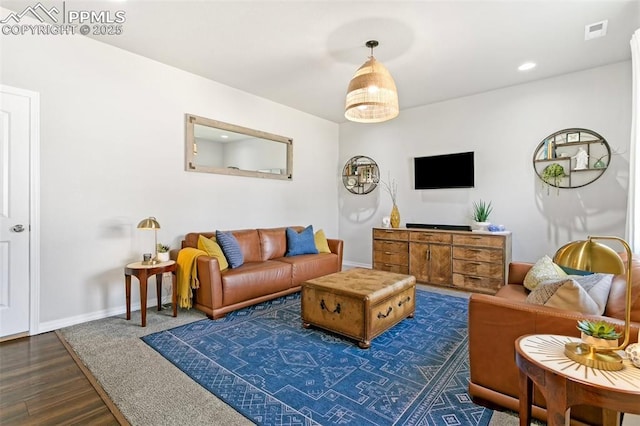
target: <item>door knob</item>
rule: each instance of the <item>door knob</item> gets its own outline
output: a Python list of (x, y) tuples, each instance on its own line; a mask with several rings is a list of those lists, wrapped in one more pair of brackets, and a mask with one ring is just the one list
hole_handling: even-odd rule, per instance
[(15, 225), (10, 229), (14, 232), (19, 233), (24, 231), (24, 226), (22, 224), (19, 224)]

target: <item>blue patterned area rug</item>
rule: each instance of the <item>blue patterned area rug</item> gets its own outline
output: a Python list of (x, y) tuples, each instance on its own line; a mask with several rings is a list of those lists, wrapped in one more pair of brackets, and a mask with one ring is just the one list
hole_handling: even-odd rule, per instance
[(370, 349), (362, 350), (351, 340), (314, 328), (305, 329), (301, 326), (299, 293), (234, 312), (222, 319), (214, 321), (206, 319), (143, 337), (144, 341), (194, 380), (258, 425), (488, 425), (493, 411), (474, 404), (467, 392), (469, 374), (467, 324), (467, 299), (417, 290), (415, 318), (408, 318), (373, 340)]

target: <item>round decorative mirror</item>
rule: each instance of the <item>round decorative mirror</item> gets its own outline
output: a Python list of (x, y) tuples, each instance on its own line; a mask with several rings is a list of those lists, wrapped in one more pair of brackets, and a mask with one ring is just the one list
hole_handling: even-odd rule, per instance
[(379, 168), (375, 161), (368, 157), (364, 156), (354, 156), (345, 163), (342, 174), (343, 183), (346, 189), (351, 193), (360, 195), (367, 194), (374, 190), (378, 184), (379, 180)]

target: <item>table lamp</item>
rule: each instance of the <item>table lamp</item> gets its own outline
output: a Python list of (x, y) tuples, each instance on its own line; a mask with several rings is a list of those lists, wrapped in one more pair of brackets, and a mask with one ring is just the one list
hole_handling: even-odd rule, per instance
[[(574, 269), (603, 273), (620, 274), (625, 273), (626, 285), (624, 340), (620, 346), (607, 348), (599, 348), (585, 343), (575, 342), (566, 344), (564, 352), (567, 357), (580, 364), (597, 369), (610, 371), (621, 370), (623, 366), (622, 358), (615, 352), (623, 349), (628, 345), (630, 337), (631, 289), (632, 283), (631, 278), (632, 252), (627, 242), (619, 237), (611, 236), (589, 236), (587, 240), (568, 243), (559, 249), (554, 256), (554, 262), (559, 265)], [(595, 240), (602, 240), (617, 241), (624, 247), (627, 257), (626, 272), (624, 263), (618, 254), (608, 246), (595, 242)]]
[(155, 235), (154, 246), (155, 252), (154, 250), (155, 255), (150, 262), (143, 262), (143, 264), (149, 264), (154, 265), (160, 262), (157, 260), (158, 255), (157, 248), (157, 230), (160, 229), (160, 225), (157, 221), (155, 217), (148, 217), (139, 222), (137, 226), (138, 229), (145, 229), (150, 230), (148, 229), (154, 230)]

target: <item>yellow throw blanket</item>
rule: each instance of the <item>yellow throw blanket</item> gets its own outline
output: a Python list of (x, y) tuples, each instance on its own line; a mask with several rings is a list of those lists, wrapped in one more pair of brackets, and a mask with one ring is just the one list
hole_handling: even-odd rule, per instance
[(194, 248), (188, 247), (180, 250), (177, 257), (177, 288), (178, 306), (182, 308), (192, 308), (192, 303), (193, 289), (199, 288), (199, 282), (197, 276), (197, 258), (202, 255), (207, 255), (207, 252)]

